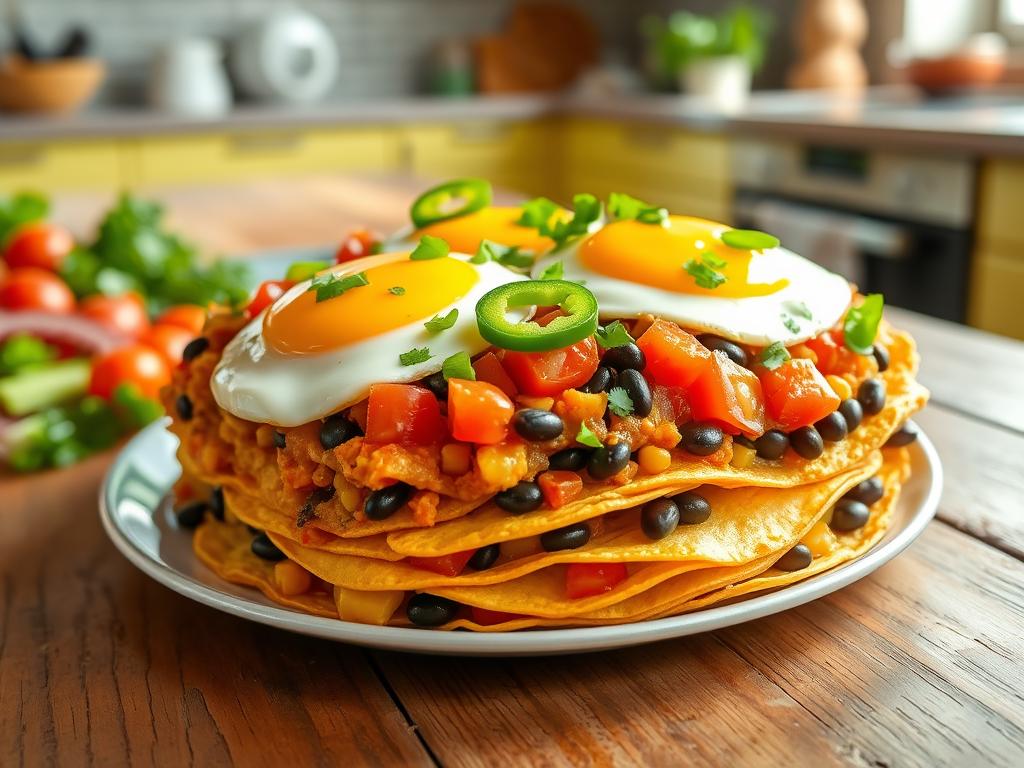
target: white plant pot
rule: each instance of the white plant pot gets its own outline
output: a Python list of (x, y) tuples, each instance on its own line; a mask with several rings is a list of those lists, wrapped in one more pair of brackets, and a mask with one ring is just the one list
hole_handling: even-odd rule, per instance
[(743, 109), (747, 103), (751, 89), (752, 71), (746, 59), (739, 56), (720, 56), (701, 59), (692, 62), (680, 72), (680, 84), (684, 91), (701, 99), (708, 107), (724, 113), (734, 113)]

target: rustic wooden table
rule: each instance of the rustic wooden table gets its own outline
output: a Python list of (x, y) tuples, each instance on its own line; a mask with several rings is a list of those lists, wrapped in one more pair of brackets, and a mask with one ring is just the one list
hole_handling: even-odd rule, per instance
[[(682, 764), (1023, 765), (1024, 753), (1024, 345), (893, 310), (892, 319), (916, 335), (923, 357), (921, 380), (933, 390), (933, 404), (918, 418), (945, 460), (946, 486), (938, 519), (906, 553), (867, 579), (812, 604), (728, 630), (621, 651), (547, 659), (469, 660), (380, 653), (297, 636), (218, 613), (160, 587), (132, 567), (106, 539), (97, 520), (96, 493), (110, 455), (98, 456), (72, 469), (0, 482), (0, 765), (342, 764)], [(320, 179), (222, 189), (163, 191), (177, 224), (211, 249), (230, 252), (334, 241), (350, 226), (366, 223), (385, 229), (396, 225), (412, 188), (401, 183)], [(58, 214), (84, 230), (106, 201), (87, 197), (61, 199)]]

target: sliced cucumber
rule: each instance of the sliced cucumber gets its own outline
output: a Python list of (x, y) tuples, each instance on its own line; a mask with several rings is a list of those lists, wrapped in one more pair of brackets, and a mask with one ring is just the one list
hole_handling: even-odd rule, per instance
[(0, 379), (0, 410), (11, 416), (24, 416), (58, 404), (74, 397), (84, 394), (88, 385), (91, 369), (91, 360), (76, 358), (57, 362), (38, 368)]

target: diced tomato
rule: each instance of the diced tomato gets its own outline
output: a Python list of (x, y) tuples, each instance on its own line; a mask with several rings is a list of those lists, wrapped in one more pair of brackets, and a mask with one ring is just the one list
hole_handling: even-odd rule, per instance
[(488, 382), (495, 385), (511, 398), (515, 398), (519, 394), (516, 386), (503, 367), (496, 355), (492, 351), (487, 353), (472, 363), (477, 380)]
[(181, 364), (185, 347), (194, 337), (194, 333), (179, 326), (161, 323), (153, 326), (143, 333), (139, 340), (143, 344), (152, 348), (161, 354), (172, 369)]
[(568, 347), (544, 352), (506, 352), (502, 361), (504, 367), (521, 392), (534, 396), (548, 396), (560, 394), (564, 390), (581, 386), (589, 380), (599, 365), (598, 345), (593, 337), (589, 337)]
[(109, 296), (101, 294), (92, 295), (82, 300), (78, 307), (78, 312), (117, 333), (136, 339), (150, 329), (150, 323), (143, 298), (138, 293), (128, 292), (117, 296)]
[(841, 401), (821, 373), (810, 360), (793, 358), (771, 371), (758, 366), (757, 374), (761, 382), (768, 416), (780, 428), (786, 431), (813, 424), (836, 409)]
[(687, 422), (691, 420), (691, 409), (686, 388), (657, 384), (651, 385), (652, 396), (655, 406), (664, 419), (672, 421), (678, 424)]
[(157, 319), (157, 324), (175, 325), (190, 331), (194, 337), (199, 336), (203, 329), (207, 315), (206, 309), (197, 305), (183, 304), (169, 307)]
[(814, 352), (817, 357), (817, 368), (826, 374), (832, 373), (835, 367), (839, 353), (839, 346), (836, 342), (831, 332), (826, 331), (818, 336), (803, 343)]
[(384, 444), (423, 445), (435, 444), (445, 439), (445, 426), (436, 397), (428, 389), (408, 384), (381, 383), (371, 385), (368, 400), (365, 436), (367, 443)]
[(470, 606), (471, 619), (477, 624), (484, 626), (488, 626), (502, 623), (514, 620), (523, 617), (523, 615)]
[(57, 271), (65, 258), (75, 245), (72, 234), (62, 227), (44, 222), (32, 222), (19, 227), (10, 238), (7, 243), (3, 254), (8, 266), (12, 269), (32, 267), (53, 271)]
[(643, 350), (646, 360), (645, 372), (655, 383), (672, 386), (689, 387), (710, 365), (711, 353), (693, 336), (672, 323), (662, 320), (656, 320), (651, 326), (637, 341), (637, 345)]
[(445, 576), (457, 576), (462, 572), (476, 551), (475, 549), (434, 557), (412, 557), (406, 558), (405, 562), (412, 566)]
[(50, 271), (34, 267), (22, 267), (11, 271), (0, 280), (0, 308), (19, 311), (24, 310), (35, 310), (57, 314), (67, 314), (73, 311), (75, 304), (74, 294), (61, 278)]
[(350, 232), (342, 242), (335, 256), (335, 261), (339, 264), (373, 254), (378, 242), (377, 238), (370, 230), (358, 229)]
[(249, 317), (254, 317), (275, 302), (287, 291), (295, 285), (295, 281), (287, 280), (269, 280), (260, 284), (246, 307), (246, 311)]
[(581, 476), (576, 472), (564, 470), (550, 470), (540, 474), (536, 479), (546, 502), (551, 508), (559, 508), (578, 497), (582, 491), (583, 485)]
[(742, 433), (758, 436), (764, 432), (765, 410), (761, 384), (756, 374), (734, 362), (721, 352), (715, 352), (711, 357), (710, 365), (691, 385), (688, 392), (693, 419), (697, 421), (710, 421), (716, 423), (732, 434)]
[(566, 594), (568, 598), (575, 599), (597, 595), (610, 591), (627, 577), (628, 573), (625, 565), (621, 563), (573, 563), (568, 565), (566, 573)]
[(144, 397), (156, 399), (162, 387), (170, 383), (171, 377), (170, 368), (162, 356), (151, 348), (141, 345), (132, 345), (119, 348), (96, 360), (93, 365), (88, 392), (109, 400), (119, 385), (126, 383), (134, 384)]
[(449, 379), (448, 416), (451, 434), (456, 440), (481, 444), (494, 444), (502, 441), (506, 437), (509, 424), (514, 414), (515, 408), (510, 398), (495, 385), (484, 381), (471, 381), (459, 379)]

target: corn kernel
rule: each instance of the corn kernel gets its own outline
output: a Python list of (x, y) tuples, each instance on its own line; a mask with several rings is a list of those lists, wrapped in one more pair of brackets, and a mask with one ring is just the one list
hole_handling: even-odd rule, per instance
[(835, 393), (842, 401), (852, 397), (852, 387), (846, 380), (839, 376), (835, 375), (827, 375), (826, 380), (832, 388)]
[(341, 620), (377, 625), (385, 625), (406, 596), (405, 592), (400, 590), (366, 591), (351, 589), (335, 585), (333, 589), (334, 600)]
[(817, 355), (811, 348), (804, 344), (798, 344), (788, 349), (788, 350), (792, 358), (798, 358), (809, 359), (812, 363), (817, 364)]
[(462, 443), (450, 443), (443, 446), (441, 450), (441, 469), (444, 474), (451, 476), (460, 476), (465, 474), (470, 470), (471, 464), (471, 449), (469, 445)]
[(362, 508), (362, 494), (356, 487), (349, 485), (341, 490), (339, 497), (343, 506), (348, 512), (353, 513)]
[(549, 411), (554, 407), (554, 398), (550, 397), (539, 397), (520, 395), (516, 397), (518, 401), (523, 407), (539, 409)]
[(734, 441), (732, 447), (733, 451), (730, 463), (733, 467), (740, 469), (744, 469), (751, 466), (756, 456), (756, 450)]
[(498, 444), (480, 446), (476, 453), (476, 461), (481, 477), (487, 485), (502, 488), (507, 488), (512, 486), (526, 475), (528, 471), (526, 447), (522, 444)]
[(309, 591), (312, 585), (311, 574), (296, 563), (289, 560), (282, 560), (274, 565), (274, 580), (281, 593), (287, 596), (293, 596), (303, 594)]
[(669, 451), (663, 448), (652, 445), (648, 445), (641, 448), (638, 452), (638, 461), (640, 469), (647, 474), (657, 474), (666, 470), (671, 465), (671, 455)]
[(807, 546), (811, 551), (813, 556), (816, 558), (831, 554), (835, 548), (837, 540), (825, 520), (819, 520), (803, 538), (800, 542)]

